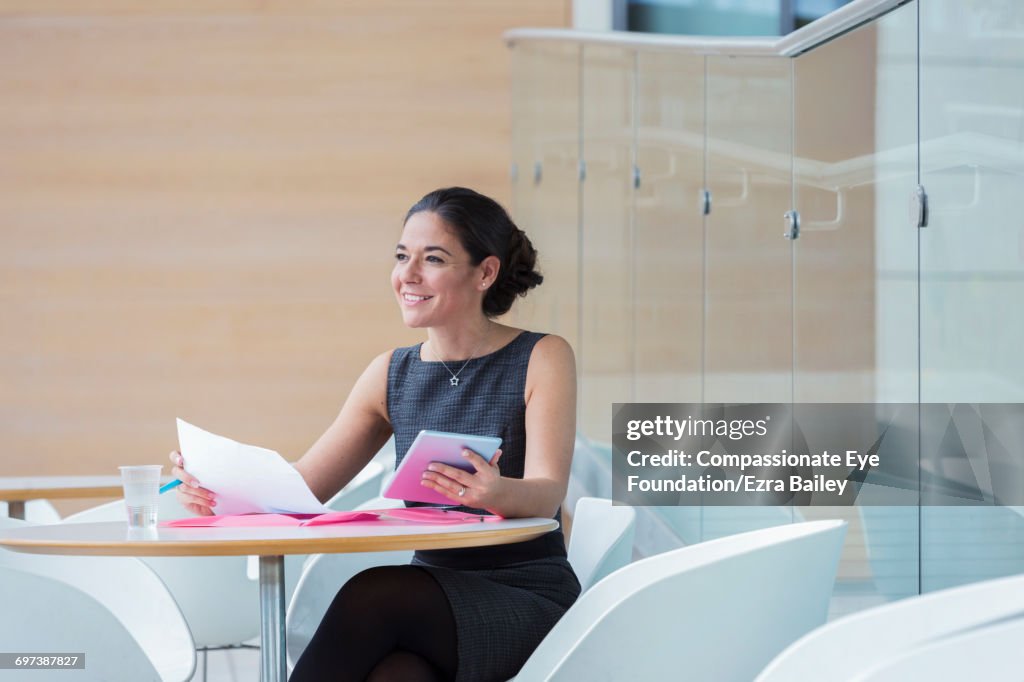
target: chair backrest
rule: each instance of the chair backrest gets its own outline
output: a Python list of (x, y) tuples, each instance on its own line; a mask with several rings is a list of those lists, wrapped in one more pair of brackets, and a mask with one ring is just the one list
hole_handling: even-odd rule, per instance
[(572, 487), (578, 490), (579, 497), (589, 496), (606, 498), (611, 496), (612, 445), (588, 440), (581, 436), (577, 435), (574, 445), (571, 473)]
[(383, 463), (379, 461), (371, 460), (348, 484), (326, 503), (326, 506), (333, 510), (340, 511), (348, 511), (378, 496), (381, 488), (381, 481), (384, 474), (385, 467)]
[(576, 503), (568, 551), (568, 559), (585, 591), (606, 576), (628, 564), (632, 559), (635, 513), (632, 507), (613, 505), (611, 500), (588, 497), (583, 497)]
[(521, 680), (661, 680), (685, 678), (694, 680), (749, 681), (785, 646), (825, 621), (846, 526), (843, 521), (817, 521), (753, 531), (678, 549), (637, 561), (613, 573), (582, 595), (549, 633), (516, 677)]
[(1022, 679), (1020, 646), (1024, 639), (1024, 618), (1015, 618), (958, 635), (947, 637), (876, 665), (873, 669), (858, 678), (859, 682), (905, 682), (909, 680), (927, 680), (931, 682), (961, 682), (965, 680), (983, 680), (987, 682), (1018, 682)]
[[(258, 584), (246, 579), (246, 556), (226, 556), (222, 557), (146, 557), (142, 559), (163, 581), (179, 606), (191, 628), (196, 647), (207, 648), (239, 644), (259, 635), (259, 617)], [(125, 520), (126, 516), (123, 500), (116, 500), (67, 517), (64, 523), (87, 523)], [(159, 496), (158, 517), (161, 521), (192, 516), (178, 501), (174, 494), (168, 493)]]
[[(59, 523), (61, 519), (60, 515), (55, 508), (48, 500), (40, 499), (30, 500), (25, 503), (25, 520), (37, 524), (50, 524)], [(9, 511), (7, 502), (0, 502), (0, 516), (7, 516)]]
[[(0, 598), (4, 603), (4, 617), (0, 623), (0, 641), (13, 651), (36, 652), (48, 651), (81, 652), (84, 656), (88, 679), (186, 680), (192, 672), (176, 678), (164, 677), (135, 640), (125, 624), (93, 597), (80, 589), (51, 577), (0, 565)], [(56, 679), (51, 670), (48, 678)], [(40, 671), (44, 680), (48, 673)]]
[(380, 462), (383, 468), (383, 474), (380, 480), (380, 487), (378, 494), (383, 494), (395, 474), (396, 455), (395, 440), (393, 435), (378, 452), (371, 461), (375, 461)]
[(759, 682), (779, 682), (793, 680), (820, 679), (821, 671), (827, 670), (830, 679), (851, 679), (871, 669), (876, 662), (900, 655), (950, 634), (991, 623), (996, 620), (1018, 616), (1024, 611), (1024, 575), (982, 582), (909, 598), (862, 611), (834, 621), (802, 638), (784, 651), (757, 678)]
[[(128, 557), (92, 557), (37, 555), (0, 549), (0, 601), (5, 611), (0, 623), (0, 642), (14, 651), (50, 651), (85, 652), (89, 679), (138, 679), (182, 682), (190, 678), (195, 668), (195, 650), (189, 627), (175, 602), (160, 579), (140, 560)], [(2, 518), (0, 528), (13, 528), (33, 524)]]
[[(375, 566), (405, 564), (412, 559), (412, 551), (391, 551), (386, 552), (312, 555), (304, 567), (288, 606), (286, 620), (288, 666), (292, 667), (304, 651), (338, 590), (352, 577), (361, 571)], [(377, 497), (361, 505), (356, 509), (384, 509), (404, 506), (403, 501)]]

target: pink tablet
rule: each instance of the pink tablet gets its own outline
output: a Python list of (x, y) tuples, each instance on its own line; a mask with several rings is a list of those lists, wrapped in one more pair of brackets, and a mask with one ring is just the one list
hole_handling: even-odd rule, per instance
[(388, 488), (383, 494), (385, 498), (449, 505), (454, 505), (453, 501), (431, 489), (424, 487), (421, 483), (423, 473), (431, 462), (441, 462), (469, 472), (475, 471), (474, 467), (461, 455), (462, 449), (467, 448), (479, 454), (486, 460), (490, 462), (501, 443), (501, 438), (495, 437), (422, 430), (409, 448)]

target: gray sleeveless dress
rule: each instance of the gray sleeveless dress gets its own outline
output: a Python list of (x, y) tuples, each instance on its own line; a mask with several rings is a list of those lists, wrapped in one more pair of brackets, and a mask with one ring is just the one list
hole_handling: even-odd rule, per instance
[[(580, 585), (567, 560), (563, 535), (560, 528), (532, 541), (489, 547), (424, 551), (416, 552), (412, 563), (429, 572), (446, 592), (456, 622), (458, 643), (457, 682), (482, 682), (511, 679), (581, 591)], [(441, 363), (421, 360), (420, 344), (394, 350), (388, 369), (387, 408), (396, 440), (397, 466), (421, 429), (495, 436), (502, 438), (501, 475), (522, 479), (525, 461), (525, 381), (531, 351), (543, 334), (523, 332), (507, 345), (491, 354), (471, 359), (459, 375), (459, 386), (450, 386), (450, 374)], [(462, 367), (463, 361), (454, 361), (448, 367)], [(465, 511), (487, 513), (461, 507)]]

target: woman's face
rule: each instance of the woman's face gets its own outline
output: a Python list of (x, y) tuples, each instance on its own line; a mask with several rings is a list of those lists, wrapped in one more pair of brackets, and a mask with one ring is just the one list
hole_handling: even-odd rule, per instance
[(390, 278), (406, 326), (416, 328), (447, 325), (464, 318), (474, 318), (481, 314), (483, 293), (479, 286), (483, 278), (482, 265), (474, 266), (469, 255), (462, 246), (454, 233), (438, 215), (429, 211), (422, 211), (411, 216), (406, 223), (395, 252), (395, 264)]

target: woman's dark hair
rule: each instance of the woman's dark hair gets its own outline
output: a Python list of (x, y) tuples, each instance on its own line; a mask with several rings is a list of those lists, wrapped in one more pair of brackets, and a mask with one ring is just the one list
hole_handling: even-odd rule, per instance
[(490, 255), (496, 256), (501, 264), (496, 280), (488, 289), (483, 301), (483, 313), (489, 317), (497, 317), (507, 312), (517, 296), (525, 296), (527, 291), (542, 283), (543, 277), (535, 268), (537, 253), (525, 233), (516, 226), (502, 206), (492, 199), (470, 189), (459, 187), (437, 189), (426, 195), (408, 210), (405, 222), (414, 214), (424, 211), (434, 212), (452, 229), (463, 247), (470, 255), (473, 265), (477, 265)]

